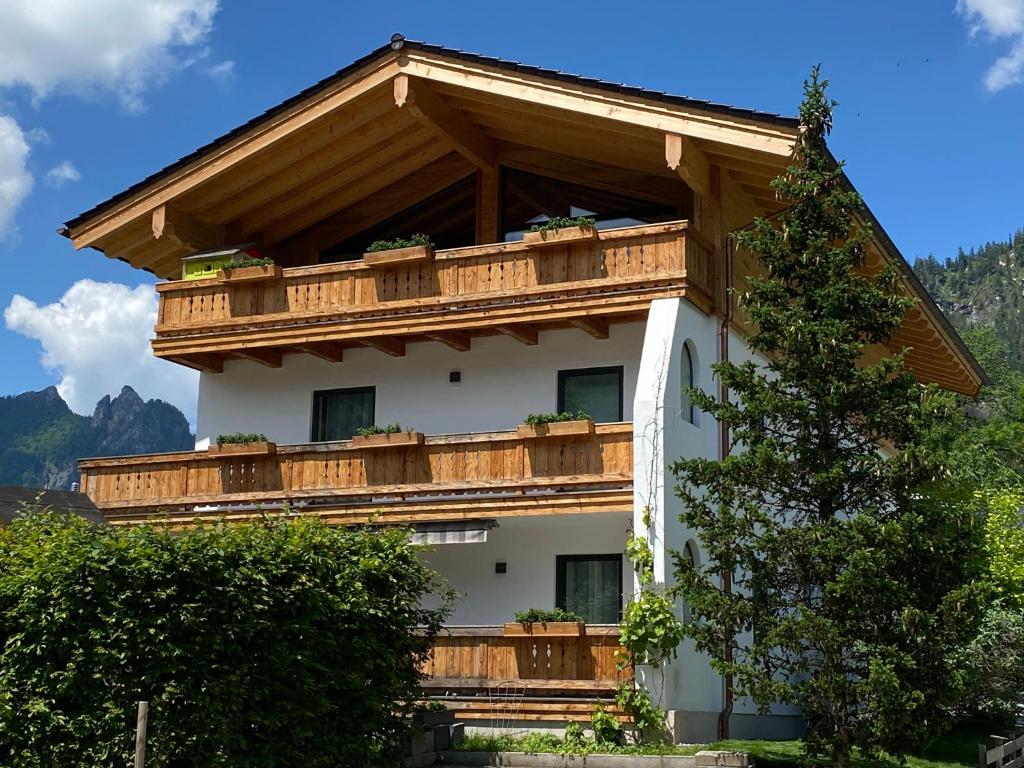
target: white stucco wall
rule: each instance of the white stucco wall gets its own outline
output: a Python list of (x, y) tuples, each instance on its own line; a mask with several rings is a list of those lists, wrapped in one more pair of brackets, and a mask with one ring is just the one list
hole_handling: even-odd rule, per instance
[[(621, 513), (501, 518), (498, 527), (490, 530), (487, 543), (439, 545), (423, 556), (427, 563), (446, 578), (452, 588), (463, 594), (448, 624), (460, 625), (499, 624), (512, 620), (516, 611), (531, 608), (553, 608), (555, 604), (556, 555), (587, 554), (604, 555), (624, 552), (631, 512), (625, 510)], [(628, 590), (630, 566), (623, 560), (623, 588)], [(507, 573), (495, 574), (495, 562), (507, 563)]]
[[(349, 387), (376, 386), (376, 424), (400, 423), (430, 435), (514, 428), (530, 412), (553, 412), (557, 405), (557, 372), (564, 369), (624, 365), (623, 419), (632, 419), (632, 405), (644, 331), (644, 323), (611, 325), (609, 339), (596, 339), (576, 329), (541, 332), (538, 345), (528, 346), (506, 336), (474, 338), (471, 351), (459, 352), (437, 342), (409, 343), (405, 357), (395, 358), (372, 348), (346, 350), (344, 363), (329, 363), (309, 355), (288, 355), (278, 370), (247, 360), (226, 361), (223, 374), (201, 374), (197, 417), (197, 447), (202, 448), (220, 433), (263, 432), (270, 440), (285, 444), (309, 442), (314, 390)], [(449, 384), (449, 371), (462, 371), (461, 385)]]

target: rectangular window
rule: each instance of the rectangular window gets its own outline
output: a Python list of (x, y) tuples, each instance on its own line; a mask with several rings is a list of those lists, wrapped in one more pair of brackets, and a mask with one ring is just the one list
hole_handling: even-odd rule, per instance
[(622, 556), (618, 554), (603, 555), (561, 555), (556, 557), (556, 606), (579, 615), (588, 623), (603, 624), (617, 624), (621, 618), (622, 588)]
[(350, 439), (359, 428), (373, 426), (375, 417), (375, 387), (370, 387), (314, 391), (312, 431), (311, 439), (316, 442)]
[(623, 366), (559, 371), (558, 376), (558, 403), (557, 407), (559, 412), (574, 412), (583, 411), (595, 422), (618, 422), (623, 420)]

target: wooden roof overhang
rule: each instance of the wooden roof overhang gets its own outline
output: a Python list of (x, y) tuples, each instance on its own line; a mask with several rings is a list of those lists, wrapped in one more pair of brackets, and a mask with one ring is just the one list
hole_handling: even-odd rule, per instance
[[(482, 188), (495, 185), (499, 164), (572, 180), (602, 178), (609, 190), (662, 199), (674, 190), (701, 198), (717, 193), (748, 218), (722, 224), (725, 230), (780, 208), (768, 184), (788, 163), (797, 129), (796, 120), (577, 77), (396, 38), (390, 44), (67, 223), (62, 231), (77, 248), (92, 247), (163, 278), (178, 278), (182, 255), (230, 243), (257, 242), (284, 265), (308, 264), (315, 253), (379, 222), (475, 173)], [(973, 395), (982, 380), (979, 368), (884, 234), (880, 241), (885, 257), (896, 259), (908, 273), (908, 289), (923, 299), (918, 313), (907, 326), (906, 340), (916, 342), (911, 362), (922, 378)], [(494, 242), (497, 222), (478, 221), (478, 232), (492, 232), (481, 242)]]

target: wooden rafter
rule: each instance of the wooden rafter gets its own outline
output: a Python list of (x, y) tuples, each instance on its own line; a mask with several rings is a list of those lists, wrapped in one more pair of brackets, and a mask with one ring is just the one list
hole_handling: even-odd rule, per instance
[(496, 330), (503, 334), (515, 339), (525, 345), (537, 345), (539, 340), (539, 335), (536, 327), (528, 324), (517, 324), (513, 325), (499, 325)]
[(293, 346), (297, 351), (307, 353), (314, 356), (331, 363), (338, 363), (343, 362), (344, 354), (344, 348), (341, 344), (334, 342), (315, 342), (313, 343), (297, 344)]
[(394, 357), (403, 357), (406, 353), (406, 346), (404, 341), (393, 337), (371, 337), (362, 340), (364, 344)]
[(240, 357), (254, 361), (271, 368), (280, 368), (283, 363), (283, 354), (279, 349), (265, 348), (240, 348), (234, 352)]
[(585, 332), (594, 338), (599, 339), (607, 339), (609, 335), (609, 321), (601, 316), (580, 316), (569, 320), (573, 326)]
[(471, 338), (468, 333), (460, 331), (442, 331), (427, 334), (428, 338), (444, 344), (457, 351), (469, 351), (471, 347)]
[(693, 140), (688, 137), (669, 133), (665, 135), (665, 157), (668, 168), (677, 172), (682, 179), (695, 191), (702, 195), (707, 196), (711, 194), (711, 183), (709, 162)]

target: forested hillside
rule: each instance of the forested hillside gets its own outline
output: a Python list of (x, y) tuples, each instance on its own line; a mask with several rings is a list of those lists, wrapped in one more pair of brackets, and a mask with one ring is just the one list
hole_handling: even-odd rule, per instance
[(955, 258), (939, 261), (932, 256), (916, 259), (912, 267), (958, 331), (992, 326), (1005, 347), (1010, 363), (1019, 370), (1024, 370), (1024, 258), (1024, 230), (1019, 230), (1008, 240), (991, 242), (977, 249), (966, 252), (961, 250)]

